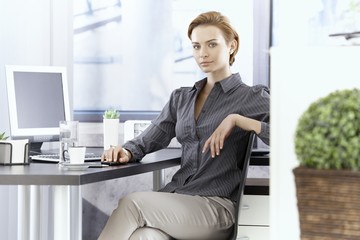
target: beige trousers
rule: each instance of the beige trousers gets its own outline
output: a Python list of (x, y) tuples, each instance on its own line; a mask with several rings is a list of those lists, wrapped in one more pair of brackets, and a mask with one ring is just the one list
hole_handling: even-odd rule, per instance
[(234, 205), (230, 200), (217, 197), (206, 197), (185, 195), (181, 194), (157, 192), (138, 192), (129, 195), (121, 199), (117, 208), (112, 213), (98, 240), (168, 240), (172, 239), (193, 240), (209, 240), (213, 239), (220, 240), (226, 240), (231, 232), (234, 221)]

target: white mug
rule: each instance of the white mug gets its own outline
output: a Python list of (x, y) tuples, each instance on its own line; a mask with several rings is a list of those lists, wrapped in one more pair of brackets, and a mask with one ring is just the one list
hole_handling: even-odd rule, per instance
[(83, 164), (84, 162), (86, 150), (86, 147), (78, 146), (71, 146), (73, 147), (69, 147), (68, 150), (64, 150), (63, 152), (64, 158), (65, 160), (65, 153), (67, 152), (69, 156), (70, 162), (72, 164)]

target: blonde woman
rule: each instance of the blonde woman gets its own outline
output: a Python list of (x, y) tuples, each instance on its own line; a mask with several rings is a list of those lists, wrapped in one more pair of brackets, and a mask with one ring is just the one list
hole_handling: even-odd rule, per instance
[(146, 240), (185, 239), (194, 240), (227, 239), (231, 233), (234, 222), (234, 203), (238, 184), (240, 180), (236, 162), (243, 152), (239, 151), (239, 146), (244, 139), (245, 131), (255, 131), (258, 137), (269, 144), (269, 110), (270, 96), (267, 88), (263, 86), (250, 87), (243, 83), (238, 73), (233, 74), (230, 69), (239, 47), (239, 37), (227, 18), (220, 13), (212, 11), (200, 14), (189, 24), (188, 35), (192, 43), (194, 58), (202, 71), (206, 74), (206, 78), (196, 82), (194, 86), (174, 90), (168, 102), (160, 114), (142, 134), (121, 146), (104, 151), (103, 160), (124, 162), (139, 161), (147, 154), (166, 147), (174, 136), (182, 146), (181, 168), (174, 174), (171, 182), (158, 192), (139, 192), (128, 195), (120, 200), (118, 206), (111, 215), (99, 238), (104, 240), (117, 239)]

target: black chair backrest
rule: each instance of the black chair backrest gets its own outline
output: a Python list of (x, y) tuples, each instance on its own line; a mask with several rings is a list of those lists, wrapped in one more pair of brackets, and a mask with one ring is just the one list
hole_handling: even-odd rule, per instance
[(254, 140), (256, 136), (255, 132), (251, 131), (247, 133), (248, 142), (245, 141), (246, 145), (245, 150), (244, 158), (242, 159), (238, 159), (238, 165), (241, 170), (240, 181), (238, 189), (236, 206), (235, 211), (235, 220), (233, 230), (233, 234), (230, 239), (232, 240), (236, 240), (237, 238), (238, 221), (239, 215), (239, 211), (241, 207), (242, 197), (243, 195), (246, 182), (247, 175), (248, 169), (250, 162), (251, 154), (254, 142)]

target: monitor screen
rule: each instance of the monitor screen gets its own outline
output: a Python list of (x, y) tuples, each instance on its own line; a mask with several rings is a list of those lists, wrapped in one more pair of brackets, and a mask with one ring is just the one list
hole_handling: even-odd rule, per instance
[(65, 67), (47, 66), (28, 66), (6, 65), (6, 72), (8, 101), (10, 124), (10, 135), (12, 139), (28, 139), (31, 143), (32, 148), (39, 148), (43, 142), (59, 141), (59, 120), (70, 120), (71, 117), (68, 92), (68, 87)]

